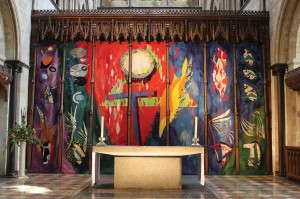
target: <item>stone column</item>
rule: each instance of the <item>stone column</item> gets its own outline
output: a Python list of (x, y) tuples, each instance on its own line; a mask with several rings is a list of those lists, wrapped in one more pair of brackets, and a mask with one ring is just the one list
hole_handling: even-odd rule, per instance
[[(17, 87), (20, 83), (18, 82), (19, 76), (18, 72), (19, 73), (21, 73), (23, 67), (29, 69), (29, 66), (17, 60), (6, 60), (5, 63), (7, 67), (11, 69), (13, 74), (12, 75), (13, 78), (10, 90), (10, 95), (9, 116), (9, 128), (14, 128), (17, 120), (16, 121), (17, 104), (18, 100), (17, 99)], [(7, 145), (7, 160), (6, 171), (6, 175), (11, 176), (15, 176), (15, 151), (11, 149), (15, 148), (14, 147), (13, 143), (12, 145), (9, 139)]]
[(278, 114), (278, 144), (279, 164), (279, 171), (275, 171), (277, 176), (284, 177), (286, 172), (285, 169), (285, 118), (285, 108), (284, 87), (284, 76), (288, 66), (287, 64), (278, 63), (271, 66), (273, 76), (277, 76), (278, 82), (277, 92), (278, 92), (277, 104)]
[[(15, 127), (16, 119), (16, 103), (17, 105), (16, 97), (18, 73), (18, 69), (14, 68), (12, 68), (13, 74), (13, 80), (10, 89), (10, 95), (9, 114), (9, 128), (13, 128)], [(10, 141), (10, 139), (8, 139), (7, 148), (7, 162), (6, 175), (10, 176), (14, 176), (15, 174), (15, 151), (13, 150), (15, 146)]]

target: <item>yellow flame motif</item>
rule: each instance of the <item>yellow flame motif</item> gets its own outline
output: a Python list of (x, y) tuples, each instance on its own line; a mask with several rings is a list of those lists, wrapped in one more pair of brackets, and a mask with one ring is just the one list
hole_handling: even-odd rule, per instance
[[(183, 95), (185, 91), (184, 86), (186, 79), (186, 75), (188, 64), (187, 58), (185, 58), (185, 59), (182, 66), (182, 73), (181, 77), (172, 82), (172, 84), (170, 86), (170, 98), (171, 96), (170, 103), (170, 124), (175, 117), (175, 116), (180, 104), (180, 96), (182, 96)], [(161, 105), (162, 109), (160, 112), (160, 117), (159, 134), (160, 138), (162, 136), (164, 128), (166, 127), (166, 89), (165, 89), (162, 95), (162, 101)]]

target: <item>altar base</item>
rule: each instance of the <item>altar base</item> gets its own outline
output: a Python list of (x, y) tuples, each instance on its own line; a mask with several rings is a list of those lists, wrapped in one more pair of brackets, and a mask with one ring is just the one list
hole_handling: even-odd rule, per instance
[(114, 176), (114, 188), (129, 189), (182, 189), (182, 177), (181, 173), (182, 169), (182, 161), (181, 157), (115, 157)]

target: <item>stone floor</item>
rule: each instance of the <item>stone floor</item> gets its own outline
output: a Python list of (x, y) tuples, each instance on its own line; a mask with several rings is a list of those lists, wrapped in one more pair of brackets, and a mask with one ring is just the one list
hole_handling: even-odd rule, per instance
[(115, 198), (188, 198), (199, 198), (203, 199), (210, 198), (252, 198), (300, 198), (300, 182), (290, 180), (286, 178), (282, 178), (270, 176), (206, 176), (206, 184), (204, 187), (198, 184), (196, 176), (183, 176), (183, 185), (182, 190), (122, 190), (113, 189), (113, 176), (104, 174), (95, 187), (90, 187), (91, 179), (90, 175), (74, 175), (52, 174), (28, 174), (29, 178), (27, 179), (8, 178), (4, 177), (0, 178), (0, 198), (11, 199), (17, 198), (28, 199), (32, 199), (36, 198), (43, 199), (58, 198), (65, 199), (69, 198), (80, 199)]
[(270, 176), (209, 176), (207, 180), (207, 184), (211, 185), (215, 192), (219, 198), (237, 198), (239, 199), (243, 198), (248, 199), (260, 199), (262, 198), (279, 199), (283, 198), (288, 199), (300, 199), (300, 181), (296, 181), (290, 180), (286, 178)]

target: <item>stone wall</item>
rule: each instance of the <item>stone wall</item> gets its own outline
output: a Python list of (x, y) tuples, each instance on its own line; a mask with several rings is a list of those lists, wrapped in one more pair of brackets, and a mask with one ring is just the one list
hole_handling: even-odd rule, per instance
[(0, 16), (0, 65), (2, 65), (3, 66), (4, 64), (5, 58), (6, 60), (5, 55), (5, 40), (4, 29), (4, 25), (1, 13)]
[(5, 100), (5, 95), (4, 90), (0, 85), (0, 128), (1, 126), (0, 135), (0, 154), (1, 152), (0, 159), (0, 176), (5, 174), (6, 168), (6, 152), (5, 152), (7, 140), (6, 137), (7, 133), (8, 121), (7, 122), (8, 114), (8, 104)]
[[(18, 53), (16, 59), (28, 65), (29, 65), (30, 53), (30, 44), (31, 22), (31, 13), (32, 3), (27, 1), (19, 0), (15, 0), (14, 9), (14, 14), (16, 25), (16, 30), (18, 38), (17, 53)], [(17, 96), (19, 100), (17, 103), (17, 121), (20, 121), (20, 112), (21, 108), (27, 108), (28, 106), (27, 102), (28, 94), (28, 81), (29, 73), (28, 69), (23, 68), (21, 73), (19, 73), (19, 77), (18, 82), (19, 82), (18, 89), (17, 87), (18, 92)]]
[[(300, 146), (300, 93), (294, 91), (287, 87), (286, 88), (286, 129), (287, 135), (286, 144), (289, 146)], [(287, 62), (289, 66), (287, 70), (292, 70), (300, 66), (300, 33), (299, 29), (300, 25), (300, 3), (296, 2), (288, 7), (293, 6), (295, 11), (292, 16), (290, 24), (290, 30), (288, 34), (288, 50), (287, 54), (288, 60)]]
[[(11, 14), (8, 0), (0, 0), (0, 57), (0, 65), (4, 66), (4, 61), (7, 59), (13, 59), (16, 54), (15, 49), (16, 51), (16, 41), (14, 32), (13, 21)], [(9, 101), (5, 101), (5, 93), (4, 88), (0, 87), (0, 142), (0, 149), (1, 153), (0, 158), (0, 175), (4, 175), (6, 170), (6, 147), (7, 142), (8, 120), (8, 114)]]
[(263, 0), (250, 0), (248, 4), (245, 6), (244, 10), (253, 10), (258, 11), (263, 10)]
[[(271, 102), (271, 114), (272, 142), (272, 168), (273, 172), (277, 171), (278, 169), (278, 136), (278, 115), (277, 106), (278, 108), (277, 102), (278, 104), (277, 95), (278, 97), (277, 90), (277, 85), (278, 83), (277, 78), (272, 77), (271, 80), (271, 94), (270, 99), (272, 99)], [(275, 59), (276, 55), (276, 39), (278, 31), (278, 24), (279, 18), (283, 4), (284, 3), (280, 0), (267, 0), (267, 9), (270, 13), (270, 19), (269, 23), (270, 31), (270, 61), (271, 65), (276, 64), (278, 59), (279, 58)]]
[[(298, 0), (267, 0), (267, 9), (270, 10), (270, 47), (271, 65), (278, 63), (285, 63), (289, 64), (289, 70), (299, 66), (299, 64), (295, 64), (297, 61), (297, 52), (300, 52), (299, 46), (300, 42), (300, 38), (298, 38), (298, 32), (300, 24), (300, 13), (299, 15), (300, 3)], [(286, 145), (289, 146), (300, 146), (300, 97), (299, 92), (297, 92), (285, 87), (285, 117), (286, 115), (285, 123)], [(278, 125), (277, 100), (278, 96), (277, 91), (278, 82), (276, 77), (272, 77), (271, 81), (272, 125), (272, 135), (273, 171), (278, 170)]]

